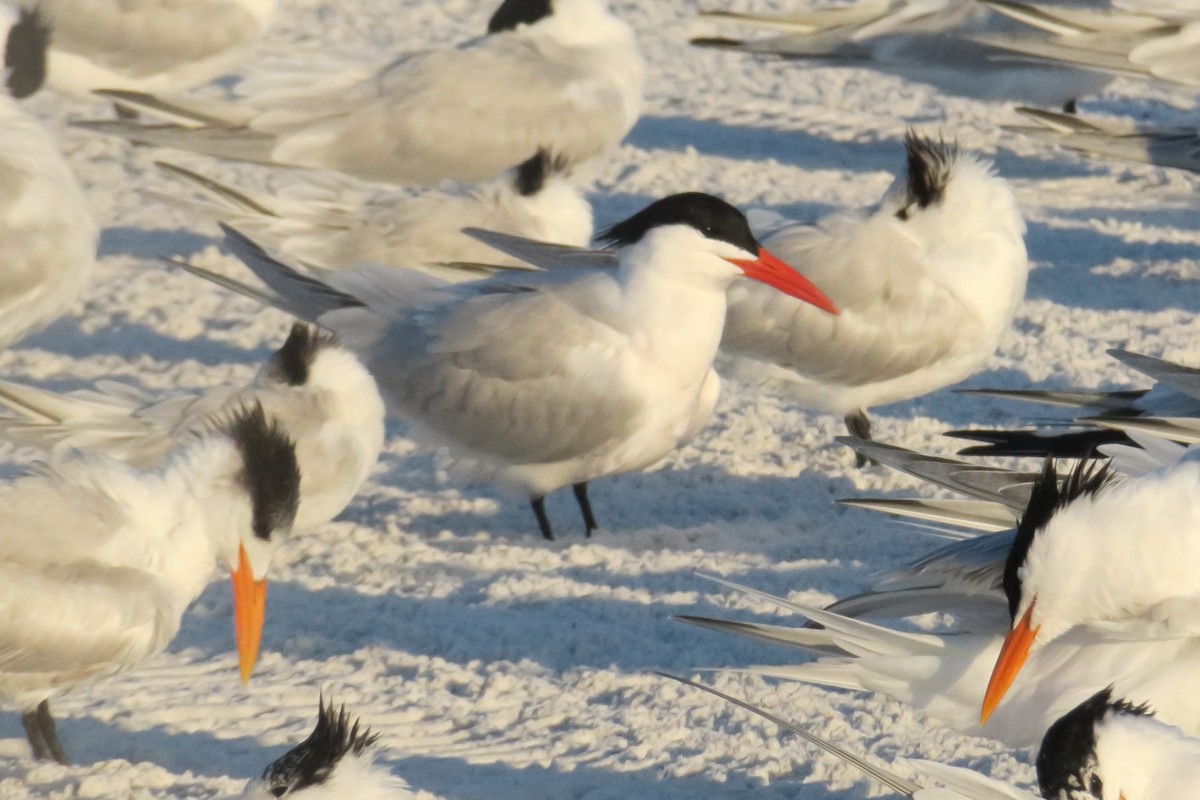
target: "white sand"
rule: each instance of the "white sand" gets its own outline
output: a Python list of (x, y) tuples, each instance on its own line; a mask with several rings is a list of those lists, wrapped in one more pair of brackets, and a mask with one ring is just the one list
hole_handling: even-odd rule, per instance
[[(857, 472), (848, 453), (831, 443), (842, 422), (729, 387), (710, 430), (656, 471), (595, 482), (591, 496), (604, 530), (585, 542), (570, 493), (547, 503), (561, 540), (544, 544), (523, 501), (450, 479), (396, 426), (374, 480), (335, 524), (289, 543), (274, 567), (263, 656), (249, 688), (237, 683), (228, 582), (219, 578), (191, 610), (169, 651), (148, 667), (64, 696), (53, 703), (73, 768), (31, 763), (16, 713), (0, 713), (0, 797), (211, 797), (234, 790), (311, 729), (319, 689), (346, 703), (382, 734), (383, 758), (416, 788), (449, 798), (503, 800), (667, 798), (851, 798), (873, 791), (857, 774), (713, 698), (646, 673), (778, 661), (789, 653), (673, 623), (669, 616), (737, 607), (747, 619), (778, 613), (760, 604), (728, 596), (692, 573), (702, 569), (811, 603), (853, 592), (871, 573), (934, 546), (936, 541), (888, 520), (833, 506), (832, 499), (867, 492), (911, 493), (910, 483), (879, 468)], [(1060, 155), (997, 129), (1016, 118), (1002, 106), (938, 97), (932, 90), (862, 71), (814, 69), (688, 48), (695, 3), (623, 1), (617, 11), (638, 28), (651, 72), (645, 116), (623, 147), (598, 166), (593, 196), (600, 222), (612, 221), (665, 192), (700, 189), (803, 219), (875, 201), (901, 166), (905, 124), (957, 138), (961, 146), (992, 155), (1016, 188), (1030, 224), (1028, 248), (1037, 265), (1014, 331), (972, 385), (1144, 386), (1103, 354), (1115, 345), (1200, 365), (1200, 229), (1190, 176)], [(66, 390), (109, 376), (155, 391), (245, 379), (285, 332), (286, 319), (162, 265), (159, 256), (191, 256), (213, 244), (215, 228), (147, 194), (176, 191), (150, 164), (164, 155), (253, 183), (275, 180), (261, 170), (148, 151), (77, 131), (64, 131), (65, 146), (106, 227), (97, 278), (79, 312), (0, 356), (2, 375)], [(1033, 780), (1028, 755), (953, 734), (890, 700), (726, 676), (718, 684), (886, 762), (898, 754), (949, 760), (1023, 783)], [(290, 0), (262, 52), (276, 53), (335, 42), (381, 53), (462, 40), (483, 30), (491, 4), (461, 0)], [(874, 414), (878, 439), (911, 447), (953, 450), (937, 433), (970, 424), (1016, 424), (1027, 409), (942, 392)], [(1088, 108), (1180, 123), (1186, 115), (1147, 102), (1170, 93), (1122, 81)], [(104, 110), (41, 95), (32, 106), (53, 125)]]

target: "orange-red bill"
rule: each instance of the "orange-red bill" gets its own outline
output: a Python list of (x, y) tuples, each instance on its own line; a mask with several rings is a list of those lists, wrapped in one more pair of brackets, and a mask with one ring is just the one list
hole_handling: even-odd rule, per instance
[(239, 567), (232, 571), (235, 639), (238, 651), (240, 676), (243, 683), (248, 682), (258, 655), (265, 615), (266, 589), (266, 580), (255, 581), (244, 547), (239, 546)]
[(1031, 627), (1031, 617), (1033, 610), (1033, 604), (1016, 624), (1005, 639), (986, 690), (981, 710), (980, 725), (985, 724), (1015, 679), (1028, 657), (1032, 643), (1039, 629)]
[(839, 313), (834, 303), (806, 278), (764, 248), (760, 248), (757, 260), (739, 259), (727, 259), (743, 270), (745, 275), (834, 315)]

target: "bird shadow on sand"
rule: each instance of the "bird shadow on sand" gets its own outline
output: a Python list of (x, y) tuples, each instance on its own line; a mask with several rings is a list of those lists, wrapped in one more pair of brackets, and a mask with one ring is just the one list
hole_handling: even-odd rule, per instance
[(200, 252), (215, 242), (214, 238), (181, 229), (170, 230), (123, 226), (107, 227), (101, 233), (97, 257), (128, 256), (139, 259), (160, 262), (168, 258), (187, 258)]

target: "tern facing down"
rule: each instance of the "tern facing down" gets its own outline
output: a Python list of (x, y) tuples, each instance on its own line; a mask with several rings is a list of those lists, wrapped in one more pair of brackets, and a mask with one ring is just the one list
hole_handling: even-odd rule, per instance
[(974, 373), (995, 350), (1025, 293), (1028, 263), (1024, 241), (1025, 225), (1010, 186), (994, 174), (990, 165), (949, 145), (910, 133), (906, 137), (907, 175), (897, 180), (870, 214), (834, 214), (815, 226), (791, 224), (765, 237), (766, 246), (827, 292), (841, 312), (836, 318), (747, 281), (732, 285), (719, 365), (722, 373), (794, 399), (806, 407), (844, 416), (852, 434), (870, 439), (867, 408), (916, 397), (958, 382)]
[(605, 0), (506, 0), (491, 18), (487, 35), (447, 50), (429, 50), (403, 55), (386, 65), (322, 64), (316, 73), (312, 58), (279, 67), (279, 74), (254, 77), (238, 88), (249, 95), (235, 104), (196, 104), (135, 93), (108, 93), (121, 105), (176, 124), (144, 125), (126, 120), (82, 123), (84, 127), (118, 135), (140, 143), (180, 148), (222, 158), (286, 166), (334, 170), (368, 180), (427, 185), (449, 178), (473, 183), (488, 180), (546, 147), (572, 165), (597, 156), (620, 142), (639, 117), (645, 70), (632, 29), (610, 13)]
[(542, 498), (561, 487), (573, 485), (589, 533), (597, 527), (585, 490), (594, 478), (645, 469), (693, 437), (707, 424), (719, 394), (719, 381), (712, 367), (725, 317), (725, 289), (742, 274), (834, 313), (834, 306), (815, 286), (760, 246), (739, 210), (712, 195), (687, 193), (661, 199), (599, 236), (615, 250), (598, 253), (506, 238), (510, 255), (526, 254), (547, 272), (507, 272), (479, 282), (454, 285), (407, 270), (365, 268), (331, 273), (325, 283), (282, 263), (233, 230), (226, 230), (229, 247), (273, 290), (271, 296), (250, 287), (225, 284), (336, 331), (372, 371), (391, 412), (410, 421), (478, 475), (529, 497), (543, 536), (553, 538)]
[(257, 655), (265, 610), (266, 574), (272, 555), (291, 529), (299, 497), (300, 477), (292, 441), (256, 405), (234, 412), (223, 423), (174, 453), (159, 470), (137, 471), (102, 455), (84, 454), (49, 463), (44, 473), (20, 478), (0, 488), (0, 610), (0, 696), (23, 710), (23, 723), (35, 757), (66, 761), (49, 709), (49, 698), (70, 687), (136, 666), (162, 651), (177, 633), (183, 613), (209, 583), (215, 563), (228, 566), (233, 580), (235, 632), (242, 680), (248, 680)]

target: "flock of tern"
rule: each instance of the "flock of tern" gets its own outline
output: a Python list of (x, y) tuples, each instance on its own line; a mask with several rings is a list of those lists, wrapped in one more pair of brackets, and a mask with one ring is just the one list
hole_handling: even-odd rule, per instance
[[(162, 170), (194, 195), (180, 201), (221, 223), (226, 248), (249, 269), (242, 278), (186, 264), (191, 273), (297, 317), (289, 336), (249, 384), (158, 397), (113, 381), (66, 394), (0, 380), (0, 435), (44, 452), (45, 466), (0, 486), (0, 696), (20, 712), (34, 757), (67, 761), (48, 704), (61, 691), (142, 664), (164, 649), (219, 564), (231, 573), (241, 678), (250, 678), (263, 629), (269, 563), (280, 545), (337, 517), (367, 479), (385, 442), (385, 415), (397, 416), (465, 471), (528, 498), (541, 536), (555, 538), (543, 498), (570, 485), (589, 536), (599, 525), (587, 492), (592, 480), (647, 468), (695, 437), (712, 419), (723, 375), (845, 419), (856, 455), (966, 495), (966, 499), (851, 498), (847, 503), (953, 528), (955, 541), (877, 578), (870, 588), (822, 610), (714, 578), (808, 620), (796, 627), (689, 616), (686, 621), (815, 653), (815, 661), (749, 669), (765, 676), (889, 694), (960, 730), (1039, 750), (1036, 768), (1042, 797), (1148, 800), (1200, 796), (1200, 579), (1200, 521), (1191, 502), (1200, 490), (1200, 371), (1121, 350), (1113, 355), (1157, 381), (1146, 392), (996, 392), (1079, 411), (1059, 428), (955, 433), (982, 443), (967, 453), (1046, 457), (1040, 470), (1025, 471), (923, 454), (872, 441), (867, 409), (951, 386), (979, 370), (1008, 328), (1026, 289), (1025, 223), (1010, 187), (988, 161), (936, 136), (908, 133), (905, 171), (873, 208), (837, 212), (813, 225), (743, 213), (720, 198), (684, 188), (594, 232), (592, 210), (571, 171), (619, 143), (638, 119), (646, 74), (634, 32), (600, 0), (503, 0), (480, 37), (451, 48), (401, 54), (387, 61), (287, 61), (234, 85), (223, 102), (186, 93), (230, 71), (264, 33), (276, 10), (274, 0), (47, 0), (2, 7), (6, 94), (1, 100), (0, 343), (7, 346), (65, 312), (86, 289), (99, 237), (86, 197), (53, 140), (17, 101), (43, 88), (110, 99), (117, 117), (78, 126), (151, 146), (293, 169), (290, 188), (271, 196), (162, 161)], [(880, 0), (769, 17), (710, 11), (712, 19), (771, 28), (770, 39), (702, 38), (695, 44), (821, 64), (869, 66), (960, 94), (1054, 107), (1019, 109), (1031, 123), (1016, 130), (1072, 149), (1200, 171), (1194, 132), (1141, 129), (1076, 116), (1076, 101), (1120, 76), (1200, 84), (1200, 8), (1117, 0), (1111, 5), (1005, 0)], [(312, 735), (247, 786), (246, 797), (402, 797), (411, 790), (370, 758), (377, 737), (324, 700)], [(959, 767), (911, 761), (903, 769), (943, 788), (929, 789), (727, 695), (910, 798), (1018, 798), (1026, 793)], [(933, 612), (952, 622), (924, 632), (883, 622)]]

